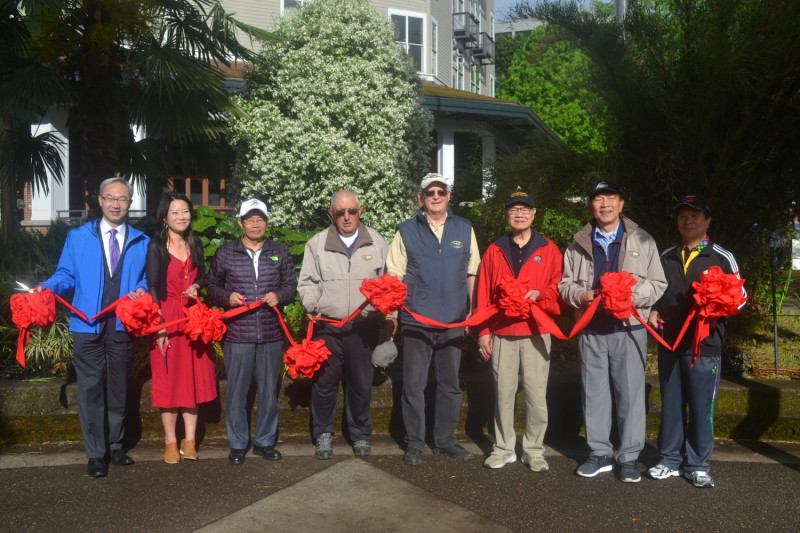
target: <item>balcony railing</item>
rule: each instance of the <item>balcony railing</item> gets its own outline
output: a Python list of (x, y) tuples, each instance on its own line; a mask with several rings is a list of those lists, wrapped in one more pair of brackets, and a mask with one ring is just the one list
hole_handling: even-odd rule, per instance
[(453, 36), (456, 41), (460, 42), (469, 47), (477, 42), (479, 35), (479, 22), (475, 16), (468, 12), (453, 13)]
[(471, 48), (471, 56), (474, 58), (479, 60), (481, 64), (490, 64), (494, 63), (495, 55), (495, 44), (492, 38), (485, 32), (481, 32), (477, 44)]

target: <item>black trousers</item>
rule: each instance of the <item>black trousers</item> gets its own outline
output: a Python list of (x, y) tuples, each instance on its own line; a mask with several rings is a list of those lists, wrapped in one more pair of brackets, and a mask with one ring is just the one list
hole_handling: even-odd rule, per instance
[(371, 361), (371, 355), (377, 344), (378, 338), (378, 322), (374, 320), (347, 323), (343, 328), (338, 328), (322, 322), (315, 323), (314, 339), (324, 339), (327, 347), (331, 352), (326, 361), (314, 376), (311, 398), (313, 428), (312, 432), (314, 439), (323, 433), (334, 433), (334, 421), (339, 383), (344, 382), (344, 402), (345, 418), (350, 437), (353, 442), (370, 439), (372, 428), (370, 409), (371, 393), (374, 371)]
[(114, 331), (113, 321), (109, 327), (104, 327), (100, 334), (80, 333), (73, 333), (74, 366), (77, 374), (79, 416), (85, 449), (87, 458), (103, 458), (112, 450), (121, 450), (124, 437), (127, 390), (130, 373), (133, 349), (132, 337), (127, 333)]

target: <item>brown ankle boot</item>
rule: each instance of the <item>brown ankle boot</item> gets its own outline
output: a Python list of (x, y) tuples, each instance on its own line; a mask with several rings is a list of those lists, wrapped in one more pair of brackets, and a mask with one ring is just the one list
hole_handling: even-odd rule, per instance
[(181, 455), (178, 451), (178, 446), (176, 442), (166, 443), (164, 457), (165, 462), (172, 464), (179, 463), (181, 459)]
[(194, 440), (182, 440), (181, 443), (180, 453), (183, 457), (183, 459), (190, 460), (198, 460), (198, 455), (196, 451), (195, 442)]

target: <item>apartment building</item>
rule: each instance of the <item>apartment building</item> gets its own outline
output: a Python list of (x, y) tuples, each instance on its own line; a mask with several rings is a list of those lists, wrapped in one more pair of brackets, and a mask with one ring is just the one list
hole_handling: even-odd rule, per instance
[[(528, 107), (495, 99), (495, 29), (494, 0), (370, 0), (374, 8), (394, 25), (398, 45), (407, 52), (411, 64), (423, 81), (423, 106), (433, 112), (436, 147), (431, 156), (431, 170), (441, 173), (451, 184), (455, 184), (470, 158), (474, 159), (475, 140), (480, 139), (480, 157), (485, 167), (492, 163), (498, 150), (509, 151), (532, 142), (558, 142), (557, 137)], [(82, 190), (71, 191), (69, 179), (62, 185), (52, 182), (50, 195), (26, 194), (25, 226), (47, 226), (50, 220), (60, 218), (78, 219), (85, 215), (81, 201)], [(292, 10), (302, 9), (304, 0), (222, 0), (223, 7), (240, 21), (268, 30), (274, 27), (279, 18)], [(174, 187), (189, 196), (196, 205), (208, 205), (215, 208), (226, 208), (225, 181), (191, 176), (175, 176)], [(66, 134), (65, 118), (55, 113), (42, 127)], [(233, 87), (241, 84), (241, 67), (229, 72), (228, 86)], [(145, 198), (136, 194), (131, 208), (133, 212), (145, 213)]]

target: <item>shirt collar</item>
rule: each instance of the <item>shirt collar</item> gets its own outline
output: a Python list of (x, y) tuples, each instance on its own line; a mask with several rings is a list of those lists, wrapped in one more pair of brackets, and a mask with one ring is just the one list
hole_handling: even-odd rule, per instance
[[(112, 228), (104, 218), (100, 218), (99, 229), (101, 235), (105, 236)], [(117, 228), (116, 228), (120, 236), (124, 238), (126, 234), (127, 230), (127, 225), (124, 223)]]

